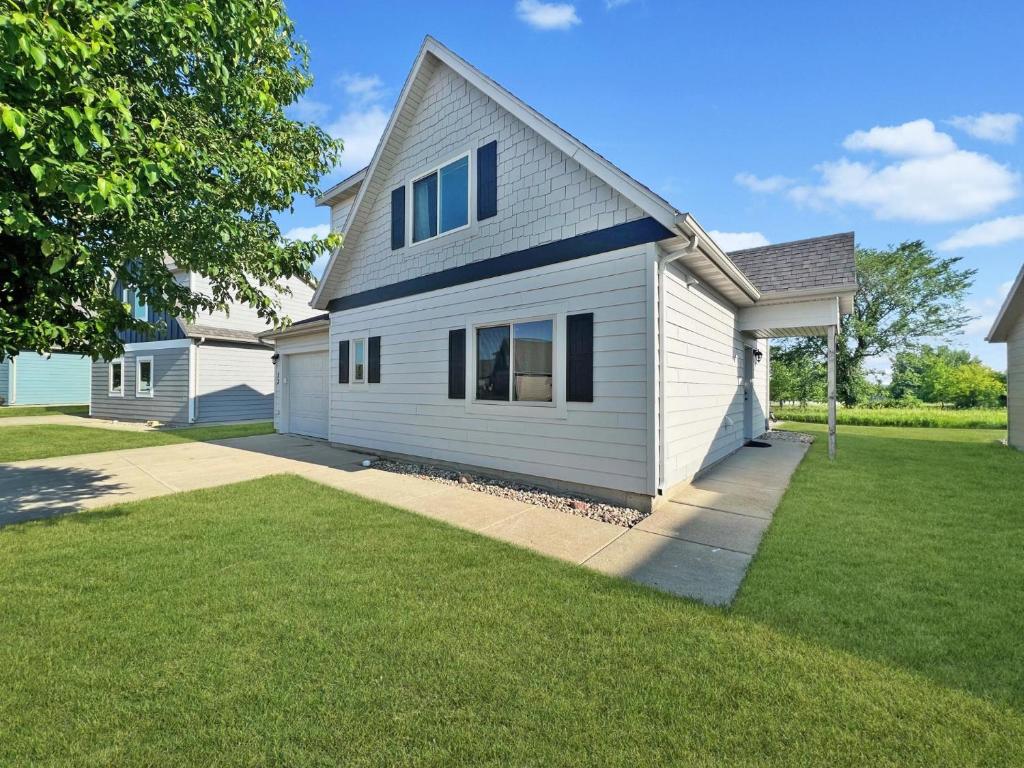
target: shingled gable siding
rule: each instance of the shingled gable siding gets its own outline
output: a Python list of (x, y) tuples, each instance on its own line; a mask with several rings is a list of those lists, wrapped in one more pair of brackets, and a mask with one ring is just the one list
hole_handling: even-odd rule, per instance
[[(198, 315), (195, 321), (197, 325), (257, 333), (269, 330), (271, 325), (267, 320), (260, 318), (255, 309), (247, 304), (234, 302), (229, 313), (219, 312)], [(282, 314), (288, 316), (295, 322), (320, 313), (309, 306), (314, 289), (298, 278), (291, 278), (285, 283), (291, 291), (291, 295), (280, 293), (275, 296), (280, 303)], [(193, 278), (193, 289), (197, 292), (212, 296), (209, 280), (197, 274)]]
[[(326, 290), (326, 299), (362, 291), (645, 217), (643, 212), (537, 135), (450, 69), (440, 64), (430, 79), (403, 141), (397, 149), (395, 165), (384, 176), (378, 196), (370, 204), (365, 225), (353, 233), (336, 273)], [(392, 253), (390, 246), (390, 192), (417, 173), (496, 139), (498, 160), (497, 215), (482, 222), (476, 222), (476, 200), (471, 201), (471, 226), (464, 230), (413, 246)]]
[(1008, 438), (1009, 444), (1024, 451), (1024, 315), (1020, 315), (1010, 332), (1007, 341), (1007, 360), (1008, 392), (1007, 397), (1009, 413)]
[[(331, 383), (330, 440), (336, 443), (455, 462), (642, 494), (647, 489), (646, 282), (653, 246), (640, 246), (332, 314), (330, 336), (331, 370), (336, 370), (338, 341), (366, 335), (381, 335), (381, 364), (386, 373), (379, 385), (359, 386)], [(482, 314), (515, 318), (534, 312), (546, 314), (554, 308), (565, 313), (594, 312), (594, 403), (566, 403), (565, 418), (496, 417), (473, 412), (471, 390), (464, 401), (448, 399), (449, 331)]]
[[(736, 329), (736, 308), (712, 291), (697, 283), (687, 289), (677, 265), (670, 265), (666, 272), (666, 406), (666, 488), (691, 478), (700, 470), (718, 461), (742, 446), (744, 411), (743, 385), (744, 339)], [(768, 405), (767, 373), (768, 369), (767, 343), (762, 340), (757, 345), (766, 354), (762, 362), (755, 364), (754, 434), (760, 434)]]
[[(189, 350), (187, 346), (128, 352), (124, 353), (123, 384), (124, 397), (110, 397), (108, 393), (108, 365), (105, 361), (92, 363), (91, 391), (92, 395), (92, 417), (130, 421), (158, 420), (162, 422), (182, 425), (188, 423), (188, 388)], [(153, 356), (154, 393), (153, 397), (136, 397), (136, 356)]]

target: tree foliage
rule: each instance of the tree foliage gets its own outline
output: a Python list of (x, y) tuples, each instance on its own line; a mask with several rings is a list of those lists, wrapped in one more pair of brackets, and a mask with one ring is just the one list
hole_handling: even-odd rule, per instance
[(787, 350), (781, 347), (773, 346), (770, 353), (770, 399), (781, 404), (787, 401), (798, 402), (804, 406), (811, 401), (820, 401), (826, 398), (826, 370), (824, 365), (818, 360), (798, 349)]
[[(837, 398), (850, 406), (858, 401), (858, 388), (865, 382), (864, 369), (865, 361), (872, 357), (891, 355), (913, 348), (929, 337), (945, 338), (958, 333), (972, 318), (963, 303), (977, 270), (959, 268), (959, 258), (939, 258), (919, 240), (905, 242), (885, 250), (857, 248), (856, 265), (859, 286), (851, 315), (844, 317), (837, 343)], [(826, 354), (825, 340), (818, 336), (794, 341), (786, 348), (823, 362)]]
[[(314, 259), (336, 243), (333, 238), (285, 243), (272, 216), (291, 207), (296, 196), (315, 194), (319, 178), (335, 163), (340, 146), (320, 129), (287, 119), (283, 111), (311, 85), (305, 46), (297, 42), (282, 0), (8, 1), (0, 13), (0, 337), (0, 356), (24, 349), (47, 351), (55, 346), (108, 358), (121, 352), (117, 329), (153, 330), (134, 318), (111, 289), (115, 278), (135, 287), (152, 309), (186, 317), (223, 307), (233, 299), (249, 303), (266, 319), (280, 320), (270, 293), (291, 276), (306, 276)], [(170, 265), (209, 277), (213, 295), (202, 297), (174, 280)]]
[(957, 349), (944, 345), (936, 347), (924, 345), (919, 348), (900, 352), (893, 359), (890, 389), (891, 396), (897, 400), (916, 400), (929, 403), (938, 403), (943, 401), (938, 386), (948, 371), (972, 362), (973, 358), (967, 350)]

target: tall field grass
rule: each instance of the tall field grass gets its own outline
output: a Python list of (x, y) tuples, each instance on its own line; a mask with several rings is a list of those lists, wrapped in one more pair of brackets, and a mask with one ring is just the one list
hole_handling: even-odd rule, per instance
[[(985, 428), (998, 429), (1007, 427), (1007, 409), (984, 408), (968, 409), (943, 409), (935, 407), (881, 408), (839, 407), (837, 411), (837, 424), (868, 426), (969, 428)], [(812, 423), (827, 423), (827, 408), (823, 405), (802, 406), (772, 406), (772, 412), (778, 420)]]

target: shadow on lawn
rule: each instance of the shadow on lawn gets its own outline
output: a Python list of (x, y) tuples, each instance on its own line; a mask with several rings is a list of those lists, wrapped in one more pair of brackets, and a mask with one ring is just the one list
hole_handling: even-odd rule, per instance
[(97, 470), (66, 468), (14, 467), (0, 464), (0, 527), (23, 522), (58, 517), (81, 509), (85, 501), (124, 489), (123, 484), (112, 481), (108, 473)]

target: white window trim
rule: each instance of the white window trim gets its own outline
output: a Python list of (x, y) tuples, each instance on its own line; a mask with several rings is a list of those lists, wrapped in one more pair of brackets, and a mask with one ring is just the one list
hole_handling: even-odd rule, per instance
[[(122, 357), (109, 361), (108, 366), (108, 396), (113, 397), (124, 397), (125, 373), (124, 358)], [(113, 387), (113, 367), (116, 363), (121, 366), (121, 386), (116, 391)]]
[[(468, 230), (474, 223), (472, 200), (476, 198), (473, 151), (465, 150), (437, 165), (429, 170), (415, 174), (406, 181), (406, 198), (408, 202), (406, 216), (406, 241), (410, 247), (422, 245), (461, 231)], [(465, 157), (467, 160), (467, 209), (466, 224), (443, 232), (440, 231), (441, 209), (441, 181), (439, 170)], [(413, 241), (415, 201), (413, 195), (414, 184), (434, 173), (438, 174), (437, 234), (431, 237)]]
[[(496, 313), (470, 318), (466, 326), (466, 395), (465, 408), (468, 413), (501, 418), (532, 418), (554, 420), (564, 420), (568, 417), (565, 389), (566, 378), (565, 355), (566, 309), (561, 306), (548, 306), (533, 309), (530, 313)], [(506, 401), (477, 400), (476, 396), (477, 386), (477, 365), (476, 332), (478, 328), (508, 325), (512, 326), (519, 323), (552, 320), (553, 329), (552, 402), (511, 400), (513, 383), (510, 379), (510, 399)]]
[[(355, 336), (350, 339), (349, 366), (350, 373), (349, 380), (350, 385), (362, 386), (368, 384), (368, 336)], [(355, 358), (356, 350), (356, 345), (361, 342), (363, 346), (363, 374), (362, 378), (356, 378), (356, 362)]]
[[(150, 398), (154, 396), (155, 388), (155, 368), (153, 356), (140, 356), (135, 358), (135, 391), (136, 397), (146, 397)], [(148, 392), (144, 392), (140, 390), (141, 377), (140, 373), (141, 369), (141, 365), (144, 361), (150, 363), (150, 388)]]

